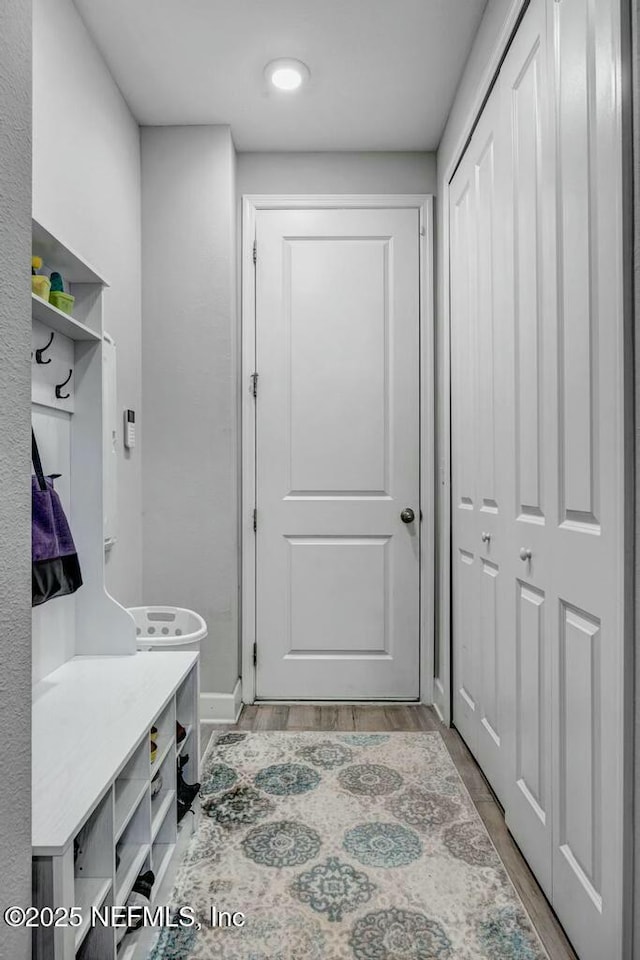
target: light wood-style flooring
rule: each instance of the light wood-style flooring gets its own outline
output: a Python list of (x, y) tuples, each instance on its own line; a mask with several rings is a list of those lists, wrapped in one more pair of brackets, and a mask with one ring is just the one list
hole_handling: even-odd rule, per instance
[(578, 960), (549, 904), (506, 827), (502, 811), (480, 769), (456, 730), (446, 728), (430, 708), (419, 705), (288, 705), (259, 705), (244, 706), (238, 724), (228, 727), (203, 725), (203, 749), (213, 731), (218, 732), (222, 729), (256, 731), (280, 730), (303, 731), (439, 731), (482, 819), (527, 910), (549, 955), (550, 960)]

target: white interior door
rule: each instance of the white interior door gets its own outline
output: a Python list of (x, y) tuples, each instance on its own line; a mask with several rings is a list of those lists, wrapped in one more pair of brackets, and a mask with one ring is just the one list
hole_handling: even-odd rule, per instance
[[(256, 497), (257, 507), (256, 572), (257, 696), (264, 698), (354, 699), (419, 697), (419, 587), (420, 583), (419, 420), (419, 215), (417, 209), (299, 209), (258, 211), (256, 227), (256, 362), (260, 380), (256, 409)], [(400, 513), (413, 510), (414, 519), (404, 523)]]
[[(532, 0), (500, 71), (495, 87), (450, 188), (451, 264), (454, 659), (454, 720), (504, 803), (507, 823), (550, 899), (581, 960), (621, 959), (624, 954), (625, 691), (624, 594), (624, 421), (622, 151), (619, 5), (613, 0)], [(499, 751), (489, 751), (486, 734), (496, 677)], [(482, 173), (493, 147), (494, 194)], [(505, 363), (489, 347), (488, 316)], [(491, 451), (497, 451), (494, 505), (491, 501)]]

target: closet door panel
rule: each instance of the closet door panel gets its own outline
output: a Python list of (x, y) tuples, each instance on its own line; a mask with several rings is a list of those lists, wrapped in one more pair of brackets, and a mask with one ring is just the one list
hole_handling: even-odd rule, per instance
[(559, 747), (560, 757), (559, 780), (556, 786), (559, 802), (559, 818), (556, 827), (557, 847), (598, 911), (602, 910), (601, 883), (602, 827), (601, 776), (602, 765), (601, 722), (601, 631), (599, 621), (587, 613), (563, 603), (561, 609), (559, 663), (560, 669), (559, 696)]
[(556, 51), (561, 54), (557, 59), (557, 168), (558, 254), (562, 267), (558, 274), (558, 325), (559, 359), (558, 408), (560, 435), (560, 463), (561, 521), (599, 524), (597, 507), (598, 389), (595, 364), (598, 348), (593, 298), (594, 294), (591, 237), (596, 197), (593, 190), (592, 163), (595, 144), (590, 119), (590, 107), (595, 35), (590, 27), (589, 3), (578, 0), (564, 0), (556, 14)]
[(495, 164), (496, 137), (491, 125), (486, 133), (485, 141), (480, 143), (479, 155), (475, 163), (477, 254), (477, 287), (478, 385), (477, 434), (480, 440), (478, 454), (479, 509), (485, 512), (497, 512), (499, 508), (496, 484), (496, 423), (495, 388), (496, 366), (494, 360), (496, 325), (497, 320), (494, 281), (496, 250), (496, 226), (495, 222), (496, 202)]
[(472, 163), (465, 157), (451, 186), (451, 322), (452, 376), (452, 481), (453, 569), (454, 594), (453, 601), (453, 676), (454, 680), (453, 707), (454, 722), (473, 752), (477, 747), (479, 680), (476, 668), (477, 648), (477, 499), (476, 358), (476, 198)]
[(518, 515), (543, 522), (545, 517), (543, 487), (545, 434), (542, 402), (544, 393), (542, 353), (543, 333), (543, 285), (545, 280), (542, 262), (543, 243), (542, 228), (542, 120), (540, 106), (542, 84), (540, 37), (534, 35), (533, 42), (521, 70), (513, 79), (510, 91), (513, 122), (512, 135), (513, 258), (514, 286), (513, 318), (515, 335), (515, 363), (516, 511)]
[(477, 467), (480, 564), (478, 568), (479, 616), (478, 643), (481, 668), (477, 757), (498, 797), (504, 804), (506, 783), (504, 703), (510, 668), (507, 592), (509, 588), (502, 573), (507, 542), (508, 504), (512, 484), (513, 466), (508, 444), (508, 419), (513, 406), (512, 357), (513, 337), (503, 294), (505, 249), (503, 224), (507, 212), (506, 207), (504, 158), (508, 136), (504, 105), (500, 92), (496, 91), (483, 112), (469, 149), (475, 169), (477, 257), (477, 326), (478, 350), (476, 431), (479, 445)]
[(475, 190), (467, 167), (463, 167), (456, 182), (452, 213), (452, 259), (451, 264), (452, 298), (452, 328), (451, 332), (453, 364), (452, 375), (454, 394), (452, 405), (454, 428), (453, 460), (454, 464), (454, 507), (456, 511), (473, 511), (476, 506), (476, 432), (474, 424), (476, 406), (475, 395), (476, 372), (475, 301)]
[(551, 734), (549, 605), (546, 592), (525, 579), (516, 579), (515, 643), (516, 647), (514, 704), (515, 710), (515, 743), (512, 788), (509, 795), (506, 816), (508, 826), (524, 852), (542, 888), (550, 895), (552, 887), (552, 857), (551, 836), (552, 824), (551, 779), (552, 771), (550, 738)]
[(621, 38), (620, 5), (614, 0), (564, 0), (553, 6), (554, 83), (556, 132), (557, 184), (555, 202), (558, 251), (557, 306), (558, 379), (557, 385), (558, 459), (554, 480), (559, 490), (557, 522), (551, 534), (558, 623), (554, 646), (554, 827), (553, 904), (581, 959), (623, 956), (625, 772), (624, 527), (624, 437), (623, 272), (621, 78)]
[(505, 782), (503, 705), (509, 635), (506, 620), (508, 586), (500, 573), (505, 547), (506, 505), (511, 484), (506, 442), (508, 415), (513, 404), (512, 381), (507, 375), (512, 339), (507, 323), (502, 295), (504, 252), (502, 225), (505, 216), (502, 167), (505, 141), (504, 117), (498, 97), (492, 99), (487, 105), (451, 187), (452, 258), (451, 267), (452, 395), (453, 447), (454, 563), (454, 721), (503, 803)]
[(546, 801), (548, 776), (545, 754), (545, 735), (544, 731), (546, 711), (544, 675), (546, 662), (548, 658), (548, 639), (545, 635), (544, 612), (545, 596), (542, 592), (519, 580), (518, 587), (518, 611), (516, 631), (516, 783), (535, 814), (544, 825), (549, 814)]
[(544, 0), (532, 0), (500, 73), (500, 81), (506, 114), (511, 118), (509, 133), (507, 187), (509, 192), (508, 243), (505, 277), (514, 342), (511, 376), (515, 387), (512, 420), (512, 457), (515, 467), (507, 545), (506, 578), (509, 584), (509, 618), (516, 647), (508, 703), (513, 708), (510, 717), (515, 733), (508, 764), (509, 787), (504, 811), (510, 829), (535, 872), (539, 883), (550, 897), (552, 886), (552, 814), (551, 647), (553, 631), (553, 584), (550, 570), (549, 515), (553, 508), (554, 493), (549, 481), (554, 439), (548, 399), (554, 388), (554, 368), (546, 352), (549, 338), (553, 339), (553, 297), (549, 290), (552, 279), (549, 263), (554, 251), (549, 241), (545, 201), (549, 187), (551, 130), (545, 101), (547, 69), (546, 13)]
[(502, 634), (504, 627), (500, 615), (500, 594), (501, 586), (499, 566), (489, 560), (481, 559), (480, 592), (481, 628), (485, 641), (481, 670), (483, 695), (482, 699), (480, 721), (485, 730), (499, 748), (500, 747), (502, 726), (502, 706), (500, 700), (502, 694), (501, 673), (502, 662), (501, 653)]
[(477, 627), (477, 562), (475, 556), (466, 550), (459, 549), (457, 554), (455, 618), (457, 643), (454, 650), (454, 667), (456, 679), (455, 716), (455, 723), (472, 751), (477, 749), (479, 685)]

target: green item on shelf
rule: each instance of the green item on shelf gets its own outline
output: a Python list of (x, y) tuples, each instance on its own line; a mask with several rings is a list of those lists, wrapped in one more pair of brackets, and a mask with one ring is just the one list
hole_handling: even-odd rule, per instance
[(53, 306), (67, 314), (71, 314), (74, 307), (75, 297), (64, 292), (51, 290), (49, 294), (49, 301)]
[(52, 272), (50, 276), (51, 284), (51, 292), (64, 292), (64, 284), (62, 276), (59, 272)]

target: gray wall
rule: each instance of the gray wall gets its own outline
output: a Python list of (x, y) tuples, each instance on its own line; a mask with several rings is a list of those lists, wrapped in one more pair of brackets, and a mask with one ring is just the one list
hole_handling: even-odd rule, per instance
[[(95, 266), (111, 283), (104, 296), (105, 327), (117, 343), (118, 410), (141, 408), (140, 160), (139, 128), (99, 52), (71, 0), (33, 0), (33, 128), (34, 132), (33, 213), (53, 234)], [(106, 585), (115, 598), (127, 606), (141, 603), (142, 581), (141, 467), (144, 442), (144, 422), (138, 424), (139, 445), (129, 454), (122, 444), (122, 418), (118, 416), (118, 541), (107, 556)]]
[(145, 603), (171, 603), (196, 609), (206, 618), (210, 631), (202, 656), (202, 692), (231, 693), (239, 672), (238, 553), (239, 438), (237, 277), (236, 271), (238, 211), (234, 200), (245, 193), (431, 193), (435, 188), (435, 156), (427, 153), (348, 153), (241, 154), (236, 160), (229, 128), (224, 126), (142, 127), (143, 410), (144, 440), (143, 489), (143, 595)]
[(238, 194), (258, 194), (405, 193), (436, 193), (436, 163), (434, 154), (417, 152), (375, 152), (333, 153), (326, 152), (272, 153), (256, 153), (238, 154)]
[(231, 693), (238, 677), (237, 392), (236, 366), (235, 151), (228, 126), (190, 126), (186, 127), (146, 127), (141, 130), (142, 159), (143, 291), (143, 419), (145, 434), (143, 476), (143, 596), (146, 604), (166, 603), (193, 608), (205, 617), (210, 632), (202, 652), (202, 692)]
[[(2, 0), (0, 7), (0, 237), (0, 484), (0, 647), (0, 726), (4, 748), (0, 781), (0, 906), (28, 905), (31, 900), (31, 694), (30, 499), (30, 352), (31, 342), (29, 265), (31, 250), (31, 0)], [(26, 960), (30, 955), (30, 930), (12, 930), (3, 924), (0, 933), (0, 956), (13, 960)]]

